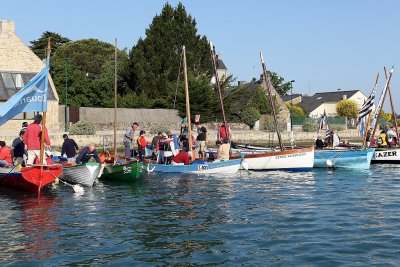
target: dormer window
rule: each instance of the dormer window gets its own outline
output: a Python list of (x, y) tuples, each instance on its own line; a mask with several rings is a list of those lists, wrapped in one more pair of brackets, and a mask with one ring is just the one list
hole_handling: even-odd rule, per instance
[(24, 82), (20, 73), (12, 73), (2, 72), (1, 74), (4, 85), (6, 89), (19, 89), (23, 88), (24, 84)]

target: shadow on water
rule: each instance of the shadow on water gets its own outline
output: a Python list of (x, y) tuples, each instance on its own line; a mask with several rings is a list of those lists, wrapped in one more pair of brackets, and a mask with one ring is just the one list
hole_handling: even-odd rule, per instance
[(55, 234), (58, 230), (56, 206), (60, 199), (54, 192), (48, 189), (43, 191), (39, 198), (34, 194), (28, 193), (7, 188), (0, 188), (0, 202), (4, 203), (3, 207), (7, 206), (8, 208), (1, 211), (0, 221), (2, 225), (0, 232), (2, 239), (0, 247), (0, 262), (12, 262), (22, 261), (27, 262), (31, 261), (46, 260), (56, 253), (57, 241), (57, 236)]

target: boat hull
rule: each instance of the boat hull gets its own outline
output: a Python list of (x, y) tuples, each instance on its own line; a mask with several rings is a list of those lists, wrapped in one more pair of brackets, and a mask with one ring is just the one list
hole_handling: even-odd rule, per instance
[(142, 163), (138, 162), (130, 162), (132, 163), (128, 163), (119, 165), (106, 165), (104, 168), (103, 173), (101, 177), (103, 179), (116, 181), (129, 182), (133, 182), (137, 180), (138, 180), (144, 176), (146, 172), (146, 168), (145, 167)]
[(314, 165), (315, 168), (325, 168), (330, 167), (352, 169), (370, 169), (371, 160), (374, 154), (374, 149), (369, 149), (367, 150), (315, 150)]
[(309, 171), (313, 168), (314, 160), (314, 147), (308, 147), (310, 148), (297, 149), (293, 149), (282, 151), (275, 151), (262, 153), (256, 152), (253, 154), (247, 154), (245, 151), (243, 154), (245, 160), (248, 165), (248, 170), (274, 170), (297, 171)]
[(171, 173), (182, 173), (205, 174), (234, 174), (239, 170), (241, 165), (242, 159), (234, 159), (236, 160), (231, 160), (215, 162), (203, 162), (201, 161), (195, 162), (189, 165), (177, 165), (155, 164), (148, 164), (148, 168), (150, 172)]
[(60, 178), (61, 179), (67, 182), (75, 184), (79, 184), (88, 187), (92, 187), (94, 184), (99, 175), (100, 171), (101, 168), (100, 163), (92, 162), (88, 162), (88, 163), (69, 166), (65, 166), (64, 165), (62, 174)]
[(62, 166), (37, 166), (27, 167), (20, 169), (16, 169), (12, 170), (1, 168), (0, 175), (0, 185), (3, 186), (11, 187), (15, 189), (27, 191), (32, 192), (40, 192), (43, 187), (52, 182), (59, 177), (62, 171)]
[(400, 164), (400, 148), (377, 148), (373, 157), (371, 163), (374, 164)]

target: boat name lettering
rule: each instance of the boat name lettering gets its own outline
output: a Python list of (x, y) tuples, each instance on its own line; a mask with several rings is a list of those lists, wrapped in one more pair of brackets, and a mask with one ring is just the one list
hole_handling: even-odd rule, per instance
[(376, 152), (376, 157), (388, 157), (397, 156), (397, 152), (395, 151), (384, 151), (382, 152)]
[(276, 159), (285, 158), (305, 156), (307, 154), (305, 153), (294, 153), (296, 154), (291, 154), (281, 155), (275, 156)]
[(201, 170), (208, 170), (208, 166), (206, 165), (199, 165), (198, 168), (199, 172)]
[(126, 167), (128, 166), (124, 166), (123, 169), (124, 174), (128, 174), (131, 173), (131, 167), (130, 166)]

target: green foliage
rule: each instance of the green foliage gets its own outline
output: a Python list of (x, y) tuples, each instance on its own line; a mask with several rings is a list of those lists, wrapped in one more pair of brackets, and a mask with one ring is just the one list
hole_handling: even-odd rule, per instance
[(284, 83), (284, 78), (280, 76), (275, 72), (268, 72), (269, 77), (270, 75), (270, 80), (275, 89), (280, 96), (287, 95), (287, 93), (291, 88), (291, 83), (289, 82)]
[(63, 37), (59, 34), (53, 32), (45, 31), (41, 36), (40, 38), (36, 40), (30, 41), (31, 45), (30, 46), (31, 50), (41, 59), (45, 58), (46, 53), (48, 46), (48, 39), (50, 36), (51, 53), (54, 54), (60, 46), (63, 46), (71, 41), (71, 40), (65, 37)]
[[(270, 119), (271, 120), (266, 120), (264, 126), (266, 131), (270, 132), (274, 132), (276, 131), (276, 127), (274, 121)], [(284, 131), (285, 127), (285, 124), (280, 124), (279, 126), (279, 130), (282, 131)]]
[(306, 114), (304, 110), (301, 106), (297, 105), (295, 105), (291, 106), (290, 103), (287, 103), (286, 105), (290, 111), (293, 118), (305, 118), (306, 116)]
[(243, 108), (240, 114), (241, 119), (243, 123), (247, 124), (251, 128), (253, 128), (255, 124), (255, 122), (259, 120), (261, 115), (260, 114), (258, 110), (255, 107), (249, 106)]
[(197, 34), (196, 23), (195, 19), (188, 15), (181, 2), (175, 9), (167, 2), (162, 10), (160, 15), (155, 16), (150, 26), (146, 31), (146, 38), (140, 39), (130, 52), (129, 59), (129, 63), (124, 77), (128, 84), (135, 94), (141, 94), (143, 93), (151, 99), (155, 100), (154, 107), (172, 107), (173, 102), (165, 101), (166, 97), (174, 93), (173, 87), (167, 85), (170, 83), (176, 83), (181, 56), (182, 46), (186, 45), (186, 53), (188, 70), (194, 73), (194, 77), (201, 77), (206, 76), (209, 83), (211, 76), (211, 68), (209, 48), (207, 38)]
[[(68, 105), (74, 106), (97, 107), (113, 107), (114, 85), (114, 46), (110, 44), (94, 39), (85, 39), (69, 43), (59, 48), (52, 58), (51, 72), (61, 103), (65, 104), (66, 98), (66, 81), (67, 79)], [(118, 51), (118, 70), (124, 70), (127, 59), (127, 53), (124, 51)], [(127, 86), (119, 75), (118, 92), (122, 94), (127, 91)]]
[[(201, 121), (204, 122), (215, 121), (216, 119), (220, 119), (220, 106), (218, 98), (216, 94), (207, 77), (196, 77), (193, 72), (188, 72), (188, 78), (189, 92), (191, 115), (193, 121), (196, 114), (201, 114)], [(180, 117), (186, 117), (186, 107), (185, 86), (184, 81), (180, 81), (178, 88), (178, 91), (176, 103), (176, 108), (178, 109)], [(176, 82), (172, 82), (168, 84), (168, 89), (170, 93), (167, 99), (169, 103), (173, 104), (175, 95), (176, 86)]]
[(350, 100), (342, 100), (337, 103), (336, 110), (339, 116), (343, 116), (349, 118), (347, 119), (353, 118), (357, 118), (359, 110), (356, 103), (354, 101)]
[(79, 121), (71, 126), (69, 130), (69, 134), (74, 135), (94, 135), (95, 133), (95, 125), (93, 122), (85, 121), (81, 120), (83, 121)]
[(346, 127), (343, 125), (330, 125), (330, 129), (334, 131), (341, 131), (346, 130)]
[(392, 118), (392, 114), (390, 113), (384, 113), (386, 112), (382, 109), (381, 111), (380, 109), (379, 118), (382, 119), (383, 119), (387, 121), (387, 122), (391, 122)]
[(306, 132), (313, 132), (317, 131), (318, 127), (318, 124), (316, 123), (309, 122), (305, 122), (302, 127), (303, 131)]

